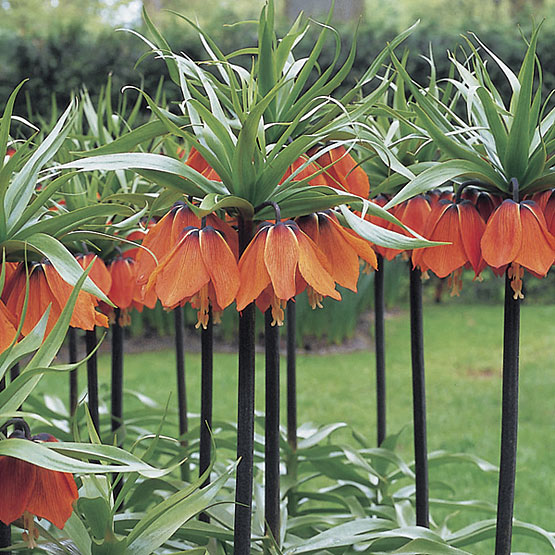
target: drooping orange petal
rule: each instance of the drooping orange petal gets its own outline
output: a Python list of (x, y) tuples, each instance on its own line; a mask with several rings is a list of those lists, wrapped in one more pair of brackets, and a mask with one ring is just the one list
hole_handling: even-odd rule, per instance
[(216, 294), (217, 303), (221, 309), (225, 308), (234, 300), (239, 288), (239, 272), (235, 257), (229, 246), (220, 234), (220, 233), (211, 227), (206, 227), (200, 231), (199, 238), (201, 254)]
[(423, 195), (417, 195), (407, 201), (407, 204), (403, 213), (402, 217), (396, 215), (402, 222), (404, 224), (412, 230), (421, 235), (425, 233), (426, 228), (432, 209), (427, 197)]
[[(142, 244), (142, 241), (146, 238), (147, 231), (142, 229), (138, 229), (133, 231), (126, 236), (126, 240), (131, 241)], [(139, 247), (132, 247), (125, 250), (125, 256), (131, 258), (136, 259), (138, 252), (142, 249)]]
[(332, 214), (327, 216), (332, 224), (358, 256), (368, 263), (375, 269), (377, 268), (377, 260), (376, 255), (370, 243), (365, 239), (356, 234), (353, 230), (345, 228), (339, 223), (335, 215)]
[(146, 284), (141, 286), (139, 284), (136, 288), (134, 292), (133, 302), (135, 308), (140, 311), (144, 305), (152, 310), (155, 306), (157, 301), (156, 291), (152, 288), (147, 290)]
[(201, 253), (199, 241), (199, 230), (191, 229), (184, 236), (168, 256), (164, 258), (151, 278), (155, 281), (155, 290), (158, 297), (164, 306), (169, 307), (174, 306), (186, 297), (191, 297), (210, 281), (210, 276), (205, 266)]
[[(96, 301), (92, 295), (83, 291), (79, 291), (70, 322), (71, 326), (85, 330), (92, 330), (96, 322), (98, 313), (95, 311)], [(73, 287), (66, 282), (61, 277), (51, 264), (44, 264), (43, 267), (47, 282), (53, 297), (57, 300), (59, 311), (63, 310), (71, 294)]]
[(304, 155), (293, 162), (293, 163), (286, 171), (280, 182), (281, 183), (290, 176), (303, 165), (308, 164), (296, 174), (293, 181), (300, 181), (312, 177), (308, 183), (312, 186), (327, 186), (329, 183), (325, 176), (321, 171), (320, 165), (313, 162), (306, 164), (310, 156)]
[(142, 248), (138, 251), (136, 256), (137, 270), (137, 282), (142, 285), (146, 283), (157, 264), (174, 246), (172, 235), (173, 222), (176, 208), (172, 208), (165, 216), (149, 229), (142, 243)]
[(465, 254), (477, 277), (485, 266), (481, 253), (480, 242), (486, 226), (481, 216), (475, 206), (468, 202), (463, 202), (458, 205), (459, 225), (460, 233)]
[(0, 290), (0, 297), (6, 298), (8, 294), (11, 287), (10, 282), (11, 282), (11, 278), (16, 272), (18, 264), (13, 262), (7, 262), (3, 264), (0, 262), (0, 275), (4, 269), (4, 286), (3, 290)]
[[(52, 296), (46, 280), (42, 266), (38, 265), (31, 269), (29, 280), (29, 287), (27, 309), (23, 326), (21, 331), (22, 335), (28, 335), (43, 315), (49, 305), (52, 305), (49, 315), (47, 324), (46, 333), (49, 333), (56, 321), (60, 311), (58, 303)], [(12, 287), (9, 295), (6, 300), (6, 307), (17, 323), (23, 318), (23, 310), (26, 292), (26, 277), (23, 263), (18, 270), (17, 275), (14, 275), (12, 281)]]
[(548, 232), (543, 214), (541, 212), (533, 202), (528, 201), (521, 203), (522, 239), (521, 248), (514, 261), (522, 266), (539, 275), (545, 276), (553, 264), (555, 257), (555, 238)]
[(450, 245), (444, 245), (426, 248), (422, 255), (422, 260), (424, 264), (440, 278), (446, 277), (455, 270), (463, 266), (467, 260), (464, 250), (459, 228), (459, 219), (456, 205), (452, 204), (447, 207), (437, 222), (429, 237), (432, 241), (443, 241), (450, 242)]
[(291, 298), (295, 295), (295, 274), (299, 258), (298, 246), (295, 235), (288, 225), (280, 222), (269, 228), (266, 240), (264, 254), (264, 261), (274, 289), (274, 292), (277, 298), (287, 300)]
[(241, 311), (249, 304), (256, 299), (271, 282), (270, 276), (266, 268), (264, 261), (264, 255), (265, 247), (268, 231), (268, 227), (264, 227), (258, 231), (241, 256), (238, 265), (240, 276), (240, 286), (236, 297), (237, 303), (237, 310)]
[[(171, 233), (171, 248), (178, 242), (184, 229), (190, 227), (195, 227), (200, 228), (201, 224), (201, 219), (193, 213), (190, 207), (185, 204), (179, 204), (173, 207), (173, 211), (174, 215)], [(169, 251), (165, 253), (160, 253), (163, 255)]]
[(40, 518), (45, 518), (57, 527), (62, 529), (72, 513), (73, 509), (72, 504), (78, 497), (77, 488), (73, 476), (67, 473), (54, 471), (40, 467), (36, 467), (36, 477), (33, 492), (27, 503), (26, 510)]
[(271, 282), (262, 292), (256, 299), (256, 305), (261, 312), (263, 313), (269, 308), (274, 297), (274, 293), (272, 285), (271, 286)]
[(326, 171), (335, 179), (340, 188), (364, 198), (368, 198), (370, 190), (369, 180), (366, 174), (342, 145), (329, 151), (328, 156), (333, 166)]
[(543, 209), (544, 214), (546, 221), (547, 230), (555, 237), (555, 190), (552, 190), (547, 200)]
[(94, 261), (93, 265), (89, 273), (89, 276), (94, 283), (99, 287), (101, 291), (107, 295), (110, 290), (112, 282), (112, 277), (103, 260), (91, 253), (83, 255), (79, 255), (76, 257), (81, 266), (85, 269)]
[(36, 472), (37, 467), (23, 460), (5, 456), (0, 456), (0, 490), (2, 493), (0, 503), (0, 519), (4, 524), (8, 525), (22, 516), (27, 507), (30, 497), (34, 491)]
[(317, 245), (299, 229), (294, 233), (297, 239), (299, 256), (298, 268), (301, 275), (308, 285), (320, 294), (324, 296), (329, 296), (337, 300), (341, 300), (341, 295), (335, 288), (334, 280), (321, 264), (316, 252), (318, 249)]
[(237, 261), (239, 257), (239, 250), (238, 233), (230, 224), (220, 218), (213, 213), (212, 213), (207, 216), (206, 224), (221, 232), (226, 242), (229, 246)]
[(0, 353), (6, 350), (12, 342), (16, 334), (16, 327), (12, 317), (2, 301), (0, 301)]
[(356, 292), (360, 266), (358, 256), (354, 249), (350, 246), (340, 232), (336, 228), (332, 220), (322, 215), (319, 219), (319, 240), (317, 244), (329, 261), (330, 269), (330, 273), (334, 281), (343, 286), (351, 290)]
[(121, 257), (112, 261), (109, 266), (109, 270), (112, 277), (112, 284), (109, 295), (110, 300), (120, 309), (126, 309), (130, 307), (134, 298), (137, 279), (137, 269), (135, 260), (125, 257)]
[(217, 181), (221, 181), (219, 176), (202, 156), (198, 150), (192, 147), (189, 153), (189, 155), (185, 163), (203, 175), (208, 179)]
[(522, 241), (522, 230), (520, 210), (519, 204), (507, 198), (490, 217), (486, 226), (481, 242), (482, 255), (487, 264), (492, 267), (497, 268), (506, 264), (513, 262), (520, 250)]
[(317, 244), (319, 243), (319, 234), (318, 215), (315, 213), (300, 217), (295, 220), (303, 232), (307, 235)]

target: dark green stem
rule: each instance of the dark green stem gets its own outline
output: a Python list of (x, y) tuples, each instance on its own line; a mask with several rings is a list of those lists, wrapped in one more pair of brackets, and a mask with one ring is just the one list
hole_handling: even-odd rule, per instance
[[(69, 383), (70, 393), (69, 397), (70, 415), (73, 416), (76, 410), (78, 402), (78, 368), (69, 372)], [(68, 331), (68, 356), (70, 365), (78, 361), (77, 341), (77, 332), (76, 328), (70, 327)]]
[(6, 555), (10, 555), (13, 551), (4, 549), (3, 548), (11, 546), (11, 525), (6, 525), (0, 521), (0, 553)]
[(502, 410), (500, 464), (495, 555), (509, 555), (511, 550), (517, 451), (518, 413), (519, 365), (520, 311), (520, 299), (514, 299), (508, 270), (505, 281), (503, 361)]
[[(251, 543), (251, 523), (253, 478), (254, 424), (255, 385), (255, 306), (254, 302), (245, 307), (239, 317), (239, 346), (238, 391), (237, 442), (237, 457), (240, 461), (237, 468), (236, 483), (234, 528), (234, 555), (250, 555)], [(252, 221), (239, 218), (239, 249), (241, 253), (245, 250), (253, 235)]]
[[(185, 452), (189, 443), (183, 437), (188, 431), (187, 403), (185, 361), (184, 336), (184, 328), (183, 307), (179, 306), (173, 310), (174, 318), (175, 343), (176, 361), (177, 396), (178, 410), (178, 419), (180, 442)], [(181, 465), (181, 479), (189, 482), (190, 476), (188, 460)]]
[[(123, 328), (120, 324), (120, 309), (115, 308), (115, 321), (112, 327), (112, 333), (111, 386), (111, 431), (115, 438), (117, 435), (117, 445), (122, 447), (123, 441), (123, 372), (124, 350), (124, 332)], [(114, 482), (114, 498), (118, 499), (123, 486), (123, 478), (121, 475), (118, 480), (117, 477)], [(123, 508), (120, 502), (119, 509)]]
[(422, 290), (421, 271), (410, 267), (410, 313), (411, 335), (412, 382), (413, 390), (413, 410), (414, 432), (416, 507), (416, 522), (417, 526), (429, 527), (429, 503), (426, 416), (425, 377), (424, 358), (423, 329)]
[[(88, 398), (88, 406), (93, 424), (98, 434), (100, 434), (99, 415), (98, 379), (97, 356), (96, 351), (87, 361), (87, 376)], [(87, 356), (97, 347), (96, 329), (85, 331), (86, 349)]]
[[(297, 480), (297, 405), (296, 382), (296, 304), (294, 298), (287, 302), (287, 313), (286, 317), (287, 327), (287, 439), (290, 449), (290, 453), (287, 463), (287, 474), (295, 484)], [(297, 509), (295, 488), (291, 487), (288, 492), (288, 511), (290, 515), (295, 515)]]
[(375, 345), (376, 367), (377, 429), (377, 445), (381, 445), (386, 436), (386, 386), (385, 363), (385, 312), (384, 289), (384, 260), (382, 256), (378, 254), (377, 259), (378, 266), (377, 270), (374, 274), (374, 303), (375, 325)]
[[(210, 306), (208, 320), (206, 329), (201, 329), (201, 404), (200, 427), (199, 466), (199, 477), (209, 468), (211, 460), (211, 443), (213, 396), (213, 328), (212, 309)], [(205, 522), (209, 522), (209, 516), (205, 513), (201, 513), (199, 519)], [(210, 477), (209, 475), (201, 486), (204, 487), (210, 483)]]
[(279, 541), (280, 519), (280, 433), (279, 429), (280, 417), (280, 376), (279, 343), (279, 327), (273, 324), (272, 308), (268, 308), (265, 313), (265, 366), (266, 372), (265, 395), (265, 511), (266, 533), (271, 534), (275, 541)]

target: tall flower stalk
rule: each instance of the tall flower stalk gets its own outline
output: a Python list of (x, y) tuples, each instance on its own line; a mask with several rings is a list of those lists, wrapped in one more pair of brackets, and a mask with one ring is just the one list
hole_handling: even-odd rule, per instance
[(273, 539), (279, 538), (280, 528), (280, 368), (279, 345), (279, 327), (275, 325), (271, 307), (265, 311), (265, 373), (266, 377), (265, 384), (265, 519), (267, 528), (266, 533), (271, 535)]
[[(287, 302), (286, 317), (286, 344), (287, 348), (286, 357), (287, 362), (286, 413), (287, 439), (289, 450), (289, 456), (287, 460), (287, 473), (292, 482), (295, 483), (297, 479), (297, 377), (296, 354), (296, 306), (295, 299), (291, 299)], [(296, 515), (296, 501), (294, 488), (290, 488), (288, 494), (288, 513), (292, 515)]]
[(375, 346), (376, 368), (376, 403), (377, 441), (378, 447), (382, 444), (386, 436), (386, 360), (385, 337), (385, 306), (384, 283), (385, 266), (383, 256), (379, 254), (377, 256), (377, 271), (374, 275), (374, 306)]
[[(174, 322), (174, 335), (175, 343), (176, 365), (177, 396), (179, 437), (182, 438), (188, 431), (188, 415), (186, 377), (185, 352), (184, 345), (184, 330), (183, 307), (179, 306), (173, 310)], [(180, 466), (181, 476), (184, 481), (188, 481), (190, 476), (188, 461), (186, 461)], [(187, 447), (187, 440), (181, 439), (181, 444), (184, 449)]]
[[(234, 548), (236, 553), (246, 555), (250, 552), (253, 473), (254, 439), (255, 368), (255, 304), (252, 302), (243, 309), (239, 316), (238, 398), (237, 427), (237, 457), (240, 461), (237, 470), (237, 481), (235, 495), (234, 538)], [(239, 249), (242, 254), (247, 247), (253, 235), (252, 221), (239, 218)]]
[[(555, 237), (550, 233), (542, 205), (535, 202), (539, 195), (555, 186), (555, 172), (550, 161), (555, 153), (555, 110), (544, 116), (540, 87), (534, 90), (536, 78), (541, 82), (541, 68), (535, 56), (539, 27), (532, 34), (520, 71), (517, 76), (486, 46), (476, 39), (480, 47), (505, 74), (512, 90), (511, 102), (506, 105), (488, 73), (484, 60), (472, 41), (467, 41), (473, 55), (462, 63), (452, 56), (452, 63), (460, 77), (453, 81), (466, 110), (466, 120), (438, 101), (433, 101), (411, 81), (400, 62), (394, 58), (395, 66), (405, 77), (414, 97), (413, 107), (418, 117), (414, 129), (429, 135), (430, 139), (444, 154), (445, 160), (427, 168), (390, 201), (391, 205), (454, 180), (455, 199), (432, 209), (429, 230), (435, 239), (452, 243), (426, 255), (426, 251), (414, 261), (423, 269), (429, 269), (441, 276), (449, 273), (458, 288), (462, 266), (472, 267), (477, 275), (488, 265), (496, 275), (505, 275), (505, 301), (503, 363), (502, 426), (496, 540), (496, 555), (508, 554), (511, 549), (516, 461), (518, 409), (519, 306), (525, 269), (537, 277), (545, 276), (555, 260)], [(469, 199), (475, 206), (468, 206)]]

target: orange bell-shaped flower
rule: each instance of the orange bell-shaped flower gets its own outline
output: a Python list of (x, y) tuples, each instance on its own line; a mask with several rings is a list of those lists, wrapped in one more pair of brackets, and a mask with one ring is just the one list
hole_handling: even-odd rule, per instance
[(142, 242), (142, 248), (136, 253), (137, 271), (137, 280), (140, 285), (145, 285), (159, 261), (170, 252), (178, 241), (178, 237), (181, 230), (189, 226), (200, 227), (200, 220), (185, 203), (177, 203), (155, 224), (149, 228)]
[[(201, 228), (201, 219), (195, 215), (191, 208), (183, 202), (177, 202), (170, 211), (148, 230), (142, 242), (143, 247), (136, 253), (137, 269), (137, 280), (140, 285), (145, 285), (156, 266), (175, 246), (181, 237), (184, 229), (190, 227)], [(236, 257), (238, 257), (238, 239), (237, 232), (227, 223), (212, 213), (207, 216), (206, 224), (220, 231)]]
[[(68, 473), (50, 470), (19, 459), (7, 456), (0, 456), (0, 490), (2, 494), (0, 498), (0, 521), (7, 525), (22, 517), (25, 530), (24, 537), (30, 548), (36, 547), (36, 540), (39, 534), (34, 524), (33, 516), (46, 519), (62, 530), (73, 511), (73, 503), (78, 497), (78, 491), (73, 476)], [(57, 442), (51, 434), (39, 434), (29, 439), (38, 442)], [(14, 433), (11, 437), (20, 437)]]
[(433, 241), (449, 242), (450, 244), (421, 249), (417, 257), (413, 257), (413, 262), (418, 263), (422, 268), (432, 270), (438, 277), (443, 278), (470, 264), (477, 277), (485, 266), (481, 254), (480, 243), (485, 227), (485, 223), (474, 205), (466, 200), (458, 203), (445, 201), (432, 211), (429, 224), (425, 232), (426, 237)]
[[(49, 306), (51, 307), (46, 329), (46, 334), (50, 332), (60, 315), (72, 292), (72, 286), (65, 282), (50, 263), (36, 264), (31, 268), (29, 278), (29, 286), (27, 310), (21, 334), (26, 335), (33, 329)], [(71, 326), (86, 330), (90, 330), (97, 326), (108, 327), (107, 317), (94, 309), (99, 302), (93, 295), (81, 290), (78, 295), (70, 322)], [(6, 298), (6, 307), (16, 321), (20, 321), (23, 315), (23, 309), (26, 292), (26, 273), (25, 266), (22, 262), (10, 281), (10, 288)]]
[(234, 301), (239, 285), (239, 275), (236, 258), (221, 232), (209, 225), (201, 229), (191, 226), (182, 230), (180, 239), (176, 245), (160, 262), (148, 280), (147, 290), (154, 288), (157, 296), (165, 307), (170, 308), (189, 302), (198, 308), (198, 324), (206, 328), (210, 303), (216, 311), (221, 311)]
[(491, 216), (486, 226), (481, 242), (482, 255), (487, 264), (496, 270), (511, 264), (512, 281), (515, 292), (515, 298), (522, 297), (521, 289), (522, 267), (527, 269), (536, 276), (542, 277), (546, 275), (555, 260), (555, 238), (548, 230), (546, 221), (543, 213), (535, 201), (523, 201), (518, 203), (507, 198), (496, 210)]
[(292, 221), (283, 222), (279, 221), (274, 224), (267, 222), (261, 224), (258, 231), (243, 253), (239, 261), (239, 268), (241, 283), (237, 296), (237, 310), (241, 311), (264, 292), (272, 311), (274, 323), (283, 324), (285, 303), (299, 293), (307, 289), (310, 303), (313, 308), (319, 305), (323, 297), (329, 296), (337, 300), (341, 300), (341, 295), (335, 288), (335, 282), (328, 270), (329, 262), (317, 245)]
[(356, 292), (360, 266), (359, 257), (363, 259), (366, 263), (375, 269), (377, 268), (377, 261), (376, 256), (369, 242), (356, 235), (351, 233), (341, 225), (332, 211), (325, 211), (298, 218), (297, 223), (302, 231), (308, 235), (321, 250), (329, 262), (329, 271), (331, 276), (336, 283), (351, 290)]

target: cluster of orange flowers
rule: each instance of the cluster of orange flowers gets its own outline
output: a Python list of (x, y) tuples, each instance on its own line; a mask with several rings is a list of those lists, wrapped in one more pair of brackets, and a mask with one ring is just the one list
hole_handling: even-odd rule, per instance
[[(429, 240), (449, 242), (448, 245), (419, 249), (412, 252), (412, 264), (424, 271), (431, 271), (440, 278), (450, 276), (454, 294), (460, 290), (462, 269), (473, 269), (477, 278), (487, 266), (497, 275), (502, 275), (509, 266), (515, 298), (522, 298), (522, 280), (524, 268), (537, 277), (544, 277), (555, 261), (555, 189), (536, 194), (519, 202), (466, 188), (458, 199), (450, 192), (433, 192), (415, 197), (393, 208), (392, 213), (409, 227)], [(390, 261), (401, 252), (393, 249), (375, 247), (378, 252)], [(382, 206), (388, 201), (384, 196), (375, 200)], [(384, 225), (382, 220), (375, 220), (376, 225)]]
[[(198, 311), (198, 326), (207, 326), (210, 305), (215, 318), (235, 300), (239, 312), (254, 300), (261, 311), (271, 308), (275, 325), (283, 324), (285, 302), (306, 290), (312, 308), (319, 307), (324, 296), (341, 300), (336, 284), (356, 292), (361, 260), (368, 267), (377, 268), (375, 251), (390, 260), (404, 251), (375, 246), (341, 225), (332, 211), (320, 212), (288, 221), (275, 220), (262, 222), (250, 243), (239, 258), (238, 233), (232, 222), (210, 214), (202, 221), (185, 202), (178, 202), (167, 214), (145, 231), (135, 231), (126, 239), (142, 242), (142, 247), (128, 250), (107, 264), (90, 254), (76, 257), (83, 268), (92, 263), (90, 277), (120, 310), (120, 325), (129, 322), (129, 309), (152, 308), (158, 299), (168, 309), (189, 303)], [(515, 298), (521, 297), (523, 268), (539, 278), (545, 276), (555, 260), (555, 190), (548, 190), (517, 202), (467, 187), (456, 197), (450, 192), (435, 191), (417, 196), (394, 207), (391, 212), (408, 227), (428, 239), (450, 243), (403, 253), (412, 259), (413, 266), (442, 278), (449, 276), (452, 292), (457, 294), (462, 284), (462, 269), (472, 269), (477, 277), (488, 266), (499, 276), (509, 267)], [(306, 180), (312, 185), (326, 185), (367, 198), (369, 194), (368, 177), (342, 146), (321, 153), (312, 151), (297, 160), (282, 179)], [(47, 332), (51, 329), (70, 295), (71, 287), (63, 281), (49, 262), (32, 265), (29, 275), (27, 310), (21, 333), (27, 335), (50, 304)], [(12, 342), (22, 315), (27, 287), (25, 264), (7, 263), (5, 285), (0, 298), (0, 353)], [(70, 324), (85, 330), (107, 325), (114, 317), (114, 308), (81, 291)], [(220, 179), (196, 149), (192, 149), (185, 162), (209, 179)], [(376, 224), (401, 233), (400, 228), (374, 216), (366, 217)], [(383, 207), (389, 198), (381, 194), (373, 201)]]
[[(147, 231), (138, 230), (127, 236), (126, 240), (142, 242), (142, 248), (129, 249), (106, 265), (102, 259), (91, 254), (78, 255), (77, 260), (84, 269), (93, 264), (89, 276), (120, 311), (119, 324), (128, 324), (130, 309), (153, 308), (158, 299), (168, 309), (189, 303), (198, 311), (198, 325), (207, 326), (209, 304), (217, 320), (220, 313), (236, 299), (238, 311), (254, 300), (263, 312), (271, 305), (275, 323), (282, 324), (285, 302), (306, 289), (313, 308), (319, 306), (323, 297), (342, 298), (334, 286), (338, 284), (355, 291), (359, 272), (359, 257), (369, 266), (376, 267), (376, 257), (368, 242), (341, 226), (333, 212), (323, 212), (291, 221), (264, 222), (239, 260), (238, 233), (231, 223), (209, 214), (204, 224), (183, 201), (176, 204), (159, 222), (150, 224)], [(60, 276), (49, 261), (39, 263), (5, 263), (6, 280), (0, 299), (0, 352), (6, 349), (16, 336), (18, 323), (23, 319), (26, 294), (28, 298), (21, 334), (28, 335), (50, 305), (46, 334), (53, 328), (73, 289)], [(311, 185), (326, 185), (367, 198), (369, 193), (368, 177), (342, 146), (322, 153), (309, 152), (289, 168), (282, 181), (293, 175), (294, 180), (308, 179)], [(70, 323), (72, 327), (91, 331), (96, 325), (106, 327), (114, 318), (114, 308), (83, 291), (79, 295)], [(192, 148), (186, 163), (211, 180), (220, 178), (196, 150)], [(306, 164), (312, 156), (316, 160)]]
[[(198, 326), (207, 327), (209, 305), (216, 316), (236, 299), (239, 312), (254, 300), (262, 312), (271, 307), (274, 324), (283, 324), (285, 302), (306, 290), (312, 307), (318, 306), (326, 295), (340, 301), (341, 297), (335, 287), (337, 283), (355, 291), (359, 273), (359, 257), (373, 268), (377, 266), (375, 254), (368, 242), (342, 227), (332, 212), (323, 212), (292, 221), (266, 221), (261, 223), (252, 240), (239, 259), (237, 230), (229, 223), (210, 213), (203, 223), (185, 203), (177, 203), (160, 221), (150, 228), (137, 255), (138, 283), (144, 295), (154, 292), (165, 308), (172, 308), (189, 302), (198, 312)], [(341, 146), (323, 154), (300, 171), (295, 173), (313, 154), (300, 158), (288, 171), (282, 180), (292, 175), (298, 180), (310, 178), (311, 185), (326, 185), (367, 196), (369, 192), (368, 177)], [(186, 163), (207, 177), (214, 179), (219, 178), (197, 151), (193, 148)]]

